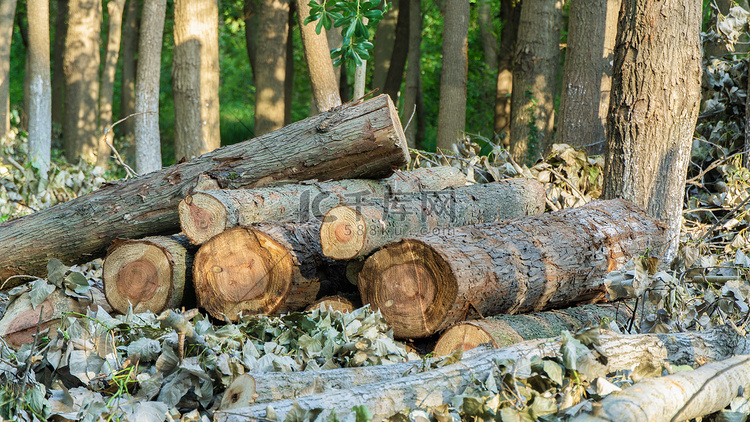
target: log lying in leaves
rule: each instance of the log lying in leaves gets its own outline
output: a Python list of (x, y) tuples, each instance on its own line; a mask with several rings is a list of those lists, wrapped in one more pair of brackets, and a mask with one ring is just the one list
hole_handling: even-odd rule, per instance
[(200, 174), (208, 174), (220, 188), (256, 187), (283, 180), (366, 178), (386, 177), (409, 160), (406, 142), (395, 108), (388, 97), (384, 95), (359, 104), (349, 104), (290, 125), (252, 140), (218, 149), (194, 159), (133, 179), (109, 185), (93, 193), (0, 225), (0, 280), (15, 274), (44, 275), (47, 261), (54, 256), (66, 263), (83, 263), (104, 255), (108, 246), (117, 238), (134, 238), (179, 232), (178, 202), (193, 191)]
[(601, 280), (605, 273), (619, 268), (634, 255), (664, 245), (664, 225), (625, 200), (593, 201), (582, 207), (497, 223), (455, 228), (450, 233), (406, 239), (387, 245), (367, 259), (358, 277), (358, 286), (363, 301), (380, 310), (394, 330), (394, 335), (401, 338), (416, 338), (428, 336), (462, 320), (504, 313), (517, 313), (573, 306), (577, 303), (602, 300), (606, 292)]
[(350, 300), (343, 296), (338, 295), (334, 296), (327, 296), (317, 300), (305, 308), (306, 311), (312, 311), (318, 309), (326, 310), (330, 309), (344, 313), (349, 312), (357, 308)]
[(660, 422), (691, 420), (717, 412), (728, 406), (750, 383), (750, 355), (739, 355), (720, 362), (712, 362), (692, 371), (686, 371), (662, 377), (643, 380), (621, 391), (610, 394), (599, 403), (594, 404), (593, 414), (580, 415), (572, 420), (580, 422), (612, 421), (633, 422), (647, 421)]
[[(353, 406), (366, 405), (376, 420), (384, 419), (405, 408), (421, 408), (449, 403), (452, 393), (459, 394), (471, 383), (478, 379), (484, 380), (495, 366), (494, 362), (506, 359), (528, 358), (555, 355), (561, 347), (560, 338), (525, 341), (508, 347), (481, 352), (454, 364), (419, 373), (421, 362), (407, 362), (375, 367), (338, 369), (315, 372), (314, 377), (320, 378), (325, 389), (323, 393), (294, 399), (294, 394), (310, 385), (313, 378), (309, 372), (286, 373), (264, 373), (256, 377), (257, 403), (263, 403), (225, 413), (217, 412), (214, 419), (223, 422), (244, 422), (248, 417), (265, 418), (269, 400), (279, 400), (271, 404), (279, 420), (283, 420), (296, 401), (302, 410), (325, 409), (323, 417), (327, 417), (329, 412), (336, 412), (340, 415), (349, 413)], [(626, 369), (643, 373), (660, 373), (663, 364), (699, 366), (699, 362), (722, 360), (732, 356), (739, 339), (737, 331), (728, 326), (720, 326), (700, 333), (691, 332), (662, 334), (622, 335), (607, 331), (601, 334), (599, 348), (608, 359), (601, 371), (608, 373)]]
[(542, 214), (545, 206), (545, 187), (535, 179), (505, 179), (497, 182), (397, 197), (388, 202), (373, 205), (339, 206), (328, 211), (323, 219), (320, 242), (324, 256), (336, 259), (349, 259), (365, 257), (385, 244), (408, 237), (424, 235), (446, 228), (498, 221), (505, 219)]
[[(198, 304), (216, 318), (237, 321), (240, 313), (251, 314), (271, 314), (302, 310), (315, 301), (321, 290), (321, 270), (326, 264), (317, 240), (319, 224), (311, 222), (300, 224), (263, 224), (250, 227), (235, 227), (216, 236), (201, 246), (195, 257), (193, 278)], [(340, 272), (343, 279), (343, 264), (335, 264), (342, 267)]]
[(103, 264), (103, 278), (106, 298), (114, 310), (124, 314), (132, 304), (135, 313), (150, 311), (157, 314), (166, 309), (179, 307), (182, 302), (186, 284), (191, 275), (193, 256), (195, 249), (190, 246), (185, 236), (153, 236), (137, 240), (118, 241), (113, 244)]
[(580, 328), (588, 321), (599, 324), (604, 317), (622, 323), (629, 321), (633, 314), (624, 304), (593, 304), (558, 310), (522, 315), (501, 315), (478, 320), (462, 322), (447, 329), (439, 338), (434, 349), (435, 355), (447, 355), (462, 346), (463, 351), (472, 349), (483, 343), (489, 343), (496, 348), (508, 346), (526, 340), (559, 336), (562, 329), (572, 332)]
[(445, 166), (432, 168), (424, 168), (406, 172), (398, 172), (385, 180), (361, 180), (357, 179), (318, 183), (313, 182), (247, 190), (243, 189), (231, 190), (209, 190), (188, 195), (179, 205), (179, 213), (182, 230), (193, 244), (202, 244), (214, 236), (230, 228), (237, 226), (247, 226), (268, 221), (281, 222), (304, 222), (312, 218), (320, 219), (325, 212), (338, 205), (380, 199), (394, 193), (414, 193), (426, 190), (440, 190), (448, 187), (463, 186), (466, 182), (465, 176), (456, 167)]

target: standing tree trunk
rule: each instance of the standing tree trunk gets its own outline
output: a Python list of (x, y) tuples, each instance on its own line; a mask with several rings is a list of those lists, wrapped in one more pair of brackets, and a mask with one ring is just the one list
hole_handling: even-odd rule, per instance
[[(114, 139), (111, 127), (113, 116), (113, 103), (115, 76), (119, 54), (121, 37), (122, 19), (125, 0), (110, 0), (107, 4), (109, 25), (104, 68), (102, 72), (99, 106), (99, 132), (108, 140)], [(110, 152), (110, 148), (106, 142), (100, 142), (99, 147), (97, 164), (106, 168)]]
[(319, 112), (326, 111), (341, 104), (338, 88), (338, 83), (335, 77), (327, 39), (325, 33), (316, 34), (314, 21), (305, 26), (304, 21), (310, 14), (310, 8), (305, 0), (296, 0), (301, 36), (310, 75), (314, 99)]
[(421, 69), (420, 63), (421, 57), (420, 49), (422, 24), (421, 5), (421, 0), (409, 0), (409, 42), (408, 46), (406, 79), (404, 95), (404, 103), (401, 113), (401, 120), (404, 127), (406, 137), (410, 148), (416, 148), (416, 142), (417, 122), (411, 117), (416, 116), (416, 104), (420, 89)]
[(701, 26), (701, 3), (697, 1), (686, 2), (675, 0), (656, 2), (645, 0), (623, 0), (618, 27), (611, 98), (608, 119), (607, 145), (603, 194), (605, 198), (619, 197), (631, 200), (646, 210), (649, 215), (660, 219), (667, 224), (669, 245), (666, 255), (668, 259), (674, 256), (679, 240), (686, 172), (691, 152), (692, 138), (699, 110), (701, 82), (701, 52), (699, 35)]
[(437, 138), (437, 147), (445, 151), (451, 151), (452, 144), (456, 142), (464, 130), (465, 125), (468, 61), (469, 2), (465, 0), (454, 0), (446, 2), (445, 9), (442, 51), (442, 67)]
[[(478, 15), (478, 19), (483, 50), (486, 64), (489, 71), (493, 74), (498, 70), (498, 49), (497, 38), (494, 32), (492, 20), (492, 10), (490, 0), (479, 0)], [(504, 3), (513, 3), (506, 0)]]
[(16, 0), (1, 0), (0, 3), (0, 136), (4, 136), (10, 129), (10, 107), (9, 103), (10, 71), (10, 52), (11, 48), (13, 27), (16, 5)]
[(284, 125), (285, 109), (285, 78), (286, 68), (289, 16), (289, 0), (263, 0), (259, 10), (259, 19), (258, 38), (256, 84), (255, 115), (255, 135), (259, 136), (278, 129)]
[[(126, 6), (125, 21), (122, 30), (122, 61), (123, 63), (122, 74), (120, 112), (120, 117), (124, 118), (135, 113), (135, 91), (136, 69), (137, 62), (136, 57), (138, 45), (138, 20), (139, 4), (138, 0), (126, 0)], [(130, 118), (120, 124), (122, 135), (129, 135), (134, 134), (135, 128), (135, 118)]]
[(246, 49), (252, 73), (252, 80), (254, 87), (256, 83), (258, 34), (259, 19), (258, 17), (260, 4), (260, 0), (244, 0), (243, 11), (245, 27), (245, 33)]
[[(520, 5), (515, 5), (510, 1), (503, 1), (501, 4), (501, 10), (504, 23), (501, 35), (501, 45), (500, 45), (495, 103), (494, 122), (494, 132), (499, 135), (503, 133), (509, 134), (511, 115), (511, 97), (513, 85), (513, 58), (517, 36), (517, 30), (520, 17)], [(505, 136), (504, 145), (509, 145), (509, 136)]]
[(98, 125), (99, 76), (100, 56), (99, 50), (101, 17), (101, 0), (73, 0), (69, 2), (69, 13), (64, 55), (65, 89), (64, 126), (63, 130), (65, 154), (68, 161), (75, 162), (82, 160), (94, 164), (97, 160), (99, 138)]
[(63, 56), (65, 48), (65, 35), (67, 31), (67, 24), (68, 4), (68, 0), (57, 0), (56, 3), (54, 42), (52, 53), (53, 66), (52, 75), (52, 121), (55, 126), (55, 135), (57, 139), (63, 126), (64, 116), (64, 98), (65, 80), (63, 66)]
[(190, 159), (220, 147), (219, 108), (218, 10), (218, 0), (176, 0), (175, 7), (173, 78), (173, 89), (175, 112), (175, 160)]
[[(408, 0), (391, 0), (391, 10), (384, 14), (383, 18), (377, 27), (374, 40), (373, 61), (372, 88), (376, 89), (385, 94), (386, 76), (389, 71), (391, 65), (391, 61), (397, 36), (396, 31), (401, 5), (405, 5), (404, 9), (408, 8)], [(391, 96), (395, 104), (398, 104), (395, 97)]]
[(386, 76), (384, 87), (384, 92), (390, 96), (395, 104), (399, 105), (399, 100), (398, 96), (403, 79), (409, 48), (409, 39), (410, 9), (407, 4), (399, 13), (398, 20), (396, 27), (396, 36), (394, 46)]
[(51, 93), (49, 19), (49, 0), (28, 0), (27, 4), (29, 24), (29, 43), (28, 52), (30, 73), (29, 78), (29, 128), (28, 133), (30, 162), (37, 162), (42, 176), (46, 179), (51, 157)]
[(289, 7), (289, 11), (287, 21), (287, 28), (286, 59), (284, 86), (284, 125), (286, 126), (292, 122), (292, 106), (294, 74), (294, 37), (293, 37), (295, 25), (294, 17), (295, 11), (295, 4), (290, 2)]
[(554, 118), (554, 100), (557, 69), (559, 62), (559, 41), (562, 0), (525, 0), (522, 4), (514, 57), (511, 117), (510, 147), (513, 158), (520, 163), (531, 163), (541, 156), (545, 148), (552, 141)]
[(159, 84), (162, 42), (163, 33), (166, 10), (166, 0), (145, 0), (143, 8), (139, 42), (135, 103), (135, 132), (136, 154), (136, 170), (140, 175), (161, 169), (161, 150), (159, 128)]
[(576, 147), (585, 148), (589, 154), (602, 155), (605, 145), (606, 114), (609, 104), (614, 44), (617, 28), (617, 15), (621, 0), (599, 0), (592, 2), (580, 0), (571, 0), (569, 19), (568, 44), (566, 55), (560, 110), (556, 139), (557, 143), (565, 143)]

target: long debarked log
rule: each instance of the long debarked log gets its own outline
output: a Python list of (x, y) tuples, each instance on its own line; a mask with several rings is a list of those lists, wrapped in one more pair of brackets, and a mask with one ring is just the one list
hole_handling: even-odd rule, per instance
[(545, 206), (545, 189), (541, 183), (533, 179), (518, 178), (483, 184), (395, 197), (389, 201), (376, 204), (341, 206), (332, 209), (326, 213), (320, 231), (320, 243), (324, 255), (333, 259), (351, 259), (364, 257), (384, 245), (404, 238), (429, 234), (446, 228), (491, 222), (507, 219), (542, 214)]
[(216, 318), (236, 321), (240, 314), (271, 314), (303, 310), (315, 301), (321, 291), (321, 276), (326, 265), (340, 266), (340, 279), (344, 279), (345, 264), (332, 262), (321, 255), (318, 239), (319, 224), (311, 223), (261, 224), (250, 227), (235, 227), (216, 236), (201, 246), (195, 257), (193, 278), (198, 304)]
[(408, 161), (408, 152), (397, 112), (388, 97), (384, 95), (359, 104), (348, 104), (245, 142), (221, 148), (189, 161), (129, 180), (106, 186), (96, 192), (0, 225), (0, 281), (14, 274), (45, 275), (48, 258), (55, 257), (67, 264), (86, 262), (104, 255), (108, 246), (117, 238), (136, 238), (151, 235), (179, 232), (178, 202), (193, 191), (199, 175), (206, 173), (222, 188), (256, 187), (283, 180), (366, 178), (386, 177)]
[[(450, 402), (453, 396), (460, 393), (476, 379), (485, 379), (497, 360), (527, 358), (557, 355), (561, 345), (558, 338), (527, 341), (503, 348), (480, 352), (451, 365), (421, 373), (403, 376), (421, 368), (421, 362), (408, 362), (375, 367), (337, 369), (325, 371), (288, 373), (254, 373), (258, 403), (276, 400), (272, 405), (281, 421), (296, 402), (302, 409), (325, 409), (323, 417), (334, 411), (340, 415), (349, 413), (353, 406), (364, 405), (372, 412), (374, 420), (386, 418), (405, 408), (434, 406)], [(729, 326), (720, 326), (700, 333), (691, 332), (662, 334), (622, 335), (607, 331), (601, 333), (599, 348), (607, 358), (606, 366), (600, 368), (605, 374), (625, 369), (646, 373), (661, 373), (662, 364), (698, 366), (708, 361), (722, 360), (747, 349), (747, 341)], [(215, 413), (215, 420), (225, 422), (244, 422), (249, 417), (264, 418), (268, 402), (241, 409), (233, 409), (231, 413)], [(321, 394), (292, 398), (294, 394), (309, 386), (317, 376), (326, 390)]]
[(421, 338), (441, 330), (459, 321), (504, 313), (517, 313), (573, 306), (577, 303), (602, 300), (606, 293), (602, 280), (605, 273), (619, 268), (634, 255), (664, 245), (664, 225), (625, 200), (593, 201), (582, 207), (497, 223), (455, 228), (448, 233), (407, 239), (387, 245), (367, 259), (358, 277), (358, 286), (363, 301), (380, 310), (398, 338)]
[(633, 313), (629, 307), (623, 303), (619, 304), (593, 304), (558, 310), (520, 315), (502, 315), (476, 320), (459, 323), (447, 329), (439, 338), (434, 349), (435, 355), (446, 355), (461, 347), (465, 350), (470, 350), (484, 343), (490, 343), (494, 347), (505, 347), (526, 340), (555, 337), (563, 330), (572, 332), (580, 328), (588, 321), (594, 322), (598, 325), (604, 317), (624, 325), (633, 317)]
[(385, 180), (372, 180), (356, 179), (328, 182), (310, 182), (272, 187), (252, 189), (222, 190), (209, 190), (188, 195), (179, 205), (180, 224), (183, 231), (193, 244), (201, 244), (223, 231), (236, 226), (247, 226), (268, 221), (279, 222), (305, 222), (311, 219), (319, 219), (330, 209), (341, 204), (358, 203), (382, 199), (395, 193), (415, 193), (425, 190), (430, 191), (465, 185), (466, 179), (458, 168), (447, 166), (431, 168), (425, 168), (404, 172), (398, 172)]
[(144, 239), (120, 241), (114, 243), (103, 263), (103, 277), (105, 296), (113, 309), (123, 314), (127, 313), (129, 306), (133, 306), (133, 312), (137, 313), (149, 311), (158, 314), (167, 309), (179, 307), (183, 300), (186, 284), (188, 289), (192, 287), (190, 283), (193, 255), (197, 248), (191, 247), (185, 236), (151, 236)]

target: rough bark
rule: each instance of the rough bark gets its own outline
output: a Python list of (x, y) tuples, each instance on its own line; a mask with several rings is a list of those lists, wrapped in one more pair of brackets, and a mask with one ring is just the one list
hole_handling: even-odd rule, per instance
[(559, 310), (522, 315), (500, 315), (477, 320), (459, 323), (446, 330), (439, 338), (434, 349), (435, 355), (447, 355), (461, 347), (464, 351), (473, 349), (481, 344), (488, 343), (497, 348), (509, 346), (527, 340), (543, 338), (556, 337), (564, 330), (574, 332), (590, 321), (598, 326), (603, 318), (625, 324), (634, 316), (634, 312), (624, 304), (592, 304)]
[(140, 30), (136, 76), (135, 95), (135, 117), (136, 171), (140, 174), (144, 174), (159, 170), (162, 166), (159, 127), (159, 82), (161, 71), (161, 58), (162, 40), (166, 10), (166, 0), (144, 0)]
[(335, 75), (325, 32), (316, 35), (314, 22), (304, 25), (304, 21), (310, 14), (310, 8), (305, 0), (296, 0), (298, 18), (301, 32), (302, 41), (312, 86), (313, 96), (319, 112), (327, 111), (341, 104), (338, 88), (338, 84)]
[[(111, 140), (113, 133), (110, 127), (113, 122), (113, 102), (115, 77), (120, 48), (123, 10), (125, 4), (125, 0), (111, 0), (107, 3), (108, 15), (108, 31), (105, 60), (101, 77), (99, 107), (99, 133)], [(106, 167), (110, 153), (110, 148), (105, 141), (98, 144), (97, 165)]]
[(667, 262), (674, 254), (679, 241), (686, 173), (691, 151), (693, 134), (699, 110), (701, 82), (701, 54), (700, 45), (701, 5), (697, 2), (684, 2), (673, 0), (657, 3), (644, 0), (626, 0), (621, 11), (615, 53), (614, 70), (609, 111), (603, 194), (604, 198), (626, 198), (646, 210), (648, 214), (665, 222), (668, 228), (667, 238), (671, 242), (666, 254)]
[(67, 264), (82, 263), (103, 255), (107, 246), (116, 238), (133, 238), (179, 231), (178, 202), (195, 188), (197, 177), (205, 173), (222, 188), (255, 187), (281, 180), (338, 179), (362, 177), (385, 177), (409, 160), (404, 137), (393, 106), (385, 95), (357, 105), (348, 105), (288, 126), (271, 134), (213, 151), (193, 160), (130, 180), (109, 185), (93, 193), (0, 225), (0, 280), (17, 273), (44, 276), (48, 259), (55, 256)]
[(517, 39), (513, 60), (513, 89), (511, 99), (510, 151), (513, 158), (520, 163), (532, 163), (543, 154), (545, 149), (551, 142), (553, 136), (554, 114), (554, 100), (557, 70), (559, 63), (559, 47), (562, 1), (558, 0), (526, 0), (521, 5)]
[(110, 247), (102, 268), (102, 274), (106, 299), (112, 308), (125, 315), (131, 306), (134, 313), (147, 312), (158, 314), (165, 310), (179, 307), (182, 302), (186, 286), (190, 287), (190, 280), (194, 250), (190, 246), (185, 236), (152, 236), (136, 240), (117, 241)]
[[(501, 1), (501, 13), (504, 24), (501, 33), (501, 38), (496, 89), (494, 120), (494, 132), (499, 135), (504, 134), (509, 135), (510, 124), (511, 120), (511, 97), (513, 85), (513, 60), (517, 35), (517, 30), (520, 17), (521, 5), (508, 1)], [(503, 141), (504, 145), (509, 146), (509, 140), (510, 136), (505, 136)]]
[[(402, 4), (407, 5), (409, 0), (394, 0), (390, 2), (392, 8), (385, 15), (377, 27), (374, 39), (373, 60), (372, 89), (379, 89), (379, 92), (385, 93), (386, 76), (388, 73), (391, 65), (391, 61), (397, 36), (396, 33), (397, 24)], [(397, 98), (391, 96), (392, 100), (396, 102)], [(402, 8), (407, 10), (407, 7)]]
[(409, 14), (409, 40), (408, 47), (406, 77), (404, 95), (404, 104), (402, 109), (401, 120), (405, 128), (405, 134), (410, 148), (416, 148), (416, 134), (417, 124), (413, 117), (416, 117), (416, 103), (420, 88), (421, 70), (420, 61), (421, 55), (420, 51), (422, 23), (421, 4), (421, 0), (408, 0)]
[(636, 422), (643, 421), (662, 422), (692, 420), (717, 412), (727, 407), (750, 382), (750, 355), (739, 355), (720, 362), (712, 362), (692, 371), (685, 371), (662, 377), (643, 380), (621, 391), (612, 393), (595, 405), (591, 414), (583, 414), (571, 420), (579, 422), (611, 421)]
[(348, 259), (363, 258), (384, 245), (405, 238), (433, 233), (451, 233), (450, 228), (541, 214), (545, 207), (545, 188), (537, 180), (517, 178), (492, 183), (467, 186), (442, 191), (424, 192), (393, 197), (374, 203), (370, 201), (363, 205), (339, 206), (326, 212), (321, 228), (321, 244), (324, 255), (333, 259)]
[(0, 2), (0, 27), (2, 30), (0, 33), (0, 133), (3, 137), (10, 129), (10, 106), (9, 102), (10, 72), (10, 55), (12, 40), (13, 25), (17, 0), (4, 0)]
[(53, 67), (52, 74), (52, 120), (55, 127), (56, 136), (59, 136), (64, 120), (64, 98), (65, 80), (63, 66), (63, 58), (65, 47), (65, 36), (67, 28), (68, 0), (56, 0), (56, 7), (54, 25), (54, 44), (52, 52)]
[(387, 245), (367, 259), (358, 277), (358, 285), (363, 302), (380, 311), (394, 330), (394, 335), (401, 338), (420, 338), (442, 330), (458, 321), (503, 313), (510, 314), (572, 306), (577, 303), (602, 300), (606, 292), (601, 279), (606, 272), (618, 269), (634, 255), (664, 245), (664, 226), (633, 205), (622, 200), (592, 202), (581, 207), (493, 224), (456, 228), (447, 233), (411, 238)]
[[(276, 400), (272, 405), (278, 417), (283, 419), (295, 403), (303, 409), (326, 409), (321, 416), (325, 418), (332, 411), (340, 415), (350, 413), (352, 406), (366, 405), (376, 420), (385, 419), (405, 408), (422, 408), (441, 405), (447, 401), (445, 394), (459, 394), (477, 379), (485, 379), (488, 372), (496, 368), (494, 361), (558, 355), (561, 344), (559, 338), (527, 341), (503, 348), (480, 352), (451, 365), (415, 374), (422, 362), (410, 362), (363, 368), (348, 368), (317, 372), (316, 376), (321, 379), (325, 392), (315, 395), (292, 398), (293, 393), (310, 385), (311, 379), (309, 372), (285, 373), (265, 373), (257, 377), (257, 403)], [(601, 371), (608, 373), (623, 370), (660, 373), (665, 360), (673, 365), (698, 365), (703, 362), (727, 359), (731, 356), (741, 339), (735, 330), (726, 325), (701, 333), (681, 333), (634, 335), (622, 335), (606, 331), (601, 333), (599, 347), (608, 358)], [(265, 418), (267, 403), (215, 414), (215, 420), (222, 422), (245, 422), (248, 417)]]
[(456, 167), (439, 167), (398, 173), (382, 181), (368, 180), (348, 180), (318, 183), (295, 184), (249, 190), (210, 190), (189, 195), (179, 204), (179, 209), (181, 228), (193, 244), (201, 244), (230, 227), (241, 226), (270, 221), (279, 222), (304, 222), (311, 219), (318, 220), (330, 209), (342, 204), (352, 204), (381, 199), (392, 192), (413, 193), (423, 190), (439, 190), (453, 186), (461, 186), (465, 184), (465, 176)]
[(258, 34), (258, 29), (259, 21), (258, 17), (260, 4), (260, 0), (244, 0), (243, 10), (245, 27), (246, 50), (252, 71), (253, 86), (256, 82), (257, 62)]
[(66, 159), (71, 162), (82, 160), (94, 164), (97, 160), (99, 138), (98, 121), (99, 77), (100, 55), (99, 44), (101, 17), (101, 0), (71, 0), (68, 5), (68, 23), (66, 36), (64, 57), (65, 89), (64, 123), (63, 132)]
[(620, 0), (599, 0), (592, 2), (573, 0), (570, 7), (568, 36), (559, 119), (557, 127), (556, 142), (568, 144), (585, 150), (591, 155), (603, 155), (606, 143), (605, 138), (606, 118), (610, 94), (614, 45), (617, 28), (617, 18), (620, 7)]
[(175, 161), (190, 159), (220, 147), (219, 82), (218, 0), (177, 0), (174, 7), (175, 13), (174, 36), (175, 41), (172, 76), (175, 113)]
[[(120, 119), (135, 114), (135, 89), (136, 71), (137, 63), (136, 56), (139, 40), (139, 4), (138, 0), (126, 0), (125, 20), (122, 30), (122, 73), (121, 88), (120, 111)], [(118, 126), (122, 135), (133, 135), (135, 128), (135, 118), (129, 118)]]
[(446, 151), (452, 151), (451, 147), (463, 134), (465, 127), (467, 94), (468, 58), (469, 1), (449, 1), (445, 3), (442, 51), (442, 67), (440, 85), (440, 96), (438, 118), (437, 141), (437, 148)]
[(284, 126), (285, 108), (285, 82), (289, 17), (289, 0), (263, 0), (259, 10), (259, 20), (257, 58), (258, 69), (255, 73), (256, 79), (255, 124), (254, 128), (256, 136), (262, 135)]
[(494, 32), (494, 26), (492, 20), (492, 10), (490, 0), (479, 0), (477, 21), (478, 21), (486, 66), (493, 75), (498, 70), (498, 45), (497, 38)]
[(30, 72), (29, 79), (29, 107), (27, 111), (29, 120), (28, 133), (30, 161), (38, 163), (42, 177), (46, 179), (51, 157), (51, 142), (52, 128), (50, 54), (49, 29), (49, 0), (29, 0), (27, 4), (29, 24), (29, 46), (27, 52)]
[(408, 0), (403, 1), (407, 4), (403, 9), (399, 11), (394, 44), (384, 84), (384, 93), (390, 96), (395, 103), (398, 104), (399, 96), (408, 54), (409, 50), (410, 8), (408, 4)]

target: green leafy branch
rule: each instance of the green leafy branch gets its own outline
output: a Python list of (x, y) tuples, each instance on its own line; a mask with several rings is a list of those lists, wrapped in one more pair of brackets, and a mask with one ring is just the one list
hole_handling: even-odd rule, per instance
[(316, 0), (312, 0), (307, 4), (311, 7), (310, 16), (303, 21), (305, 25), (317, 21), (315, 29), (317, 34), (321, 34), (322, 28), (329, 30), (333, 27), (342, 27), (342, 33), (343, 39), (342, 46), (331, 51), (331, 57), (335, 66), (341, 65), (343, 61), (352, 60), (356, 66), (361, 66), (364, 60), (368, 60), (373, 47), (370, 37), (370, 28), (375, 28), (383, 18), (384, 13), (390, 9), (390, 4), (386, 3), (381, 11), (380, 6), (383, 0), (372, 0), (368, 1), (354, 0), (340, 0), (334, 1), (324, 0), (320, 4)]

